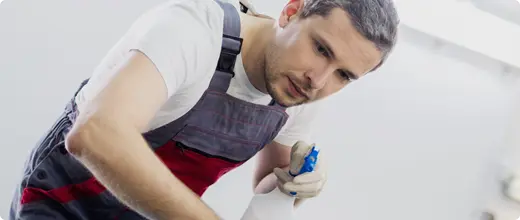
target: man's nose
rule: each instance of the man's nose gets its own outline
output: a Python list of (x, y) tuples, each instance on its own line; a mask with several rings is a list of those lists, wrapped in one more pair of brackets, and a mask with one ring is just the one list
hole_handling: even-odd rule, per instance
[(324, 65), (323, 67), (319, 68), (315, 68), (314, 70), (307, 72), (305, 76), (309, 80), (309, 84), (312, 90), (319, 90), (323, 88), (327, 83), (327, 82), (337, 69), (332, 65)]

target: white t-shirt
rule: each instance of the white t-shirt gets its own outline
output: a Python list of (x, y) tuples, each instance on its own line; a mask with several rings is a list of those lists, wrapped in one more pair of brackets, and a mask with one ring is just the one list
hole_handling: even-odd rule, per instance
[[(151, 60), (162, 75), (168, 91), (168, 99), (149, 124), (149, 130), (157, 128), (179, 118), (190, 110), (197, 102), (208, 87), (216, 66), (220, 53), (223, 30), (223, 22), (224, 12), (214, 0), (171, 0), (154, 8), (143, 14), (120, 40), (108, 53), (94, 72), (89, 82), (77, 95), (76, 102), (80, 111), (84, 104), (96, 96), (117, 72), (113, 69), (126, 60), (132, 49), (138, 50), (145, 54)], [(316, 117), (319, 103), (313, 103), (294, 107), (286, 109), (289, 119), (275, 139), (278, 143), (291, 146), (298, 140), (310, 142), (312, 123)], [(258, 104), (267, 105), (271, 99), (269, 95), (259, 91), (250, 83), (243, 66), (241, 56), (238, 57), (235, 67), (235, 77), (232, 79), (227, 93), (232, 96), (245, 101)], [(229, 1), (238, 9), (238, 0)]]

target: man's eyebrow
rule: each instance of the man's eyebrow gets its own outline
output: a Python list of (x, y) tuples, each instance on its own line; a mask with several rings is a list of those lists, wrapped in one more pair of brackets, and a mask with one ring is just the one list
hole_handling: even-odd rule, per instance
[[(336, 54), (330, 45), (328, 41), (321, 37), (319, 34), (315, 33), (314, 32), (313, 36), (316, 40), (317, 41), (328, 51), (331, 58), (337, 60)], [(359, 79), (359, 76), (355, 74), (351, 71), (347, 69), (340, 69), (340, 71), (341, 71), (348, 76), (349, 76), (350, 79), (355, 80)]]

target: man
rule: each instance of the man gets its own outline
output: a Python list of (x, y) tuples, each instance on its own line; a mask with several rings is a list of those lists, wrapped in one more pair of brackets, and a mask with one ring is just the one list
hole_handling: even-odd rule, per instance
[(398, 20), (393, 4), (390, 0), (293, 0), (286, 4), (277, 20), (238, 12), (230, 4), (213, 0), (171, 0), (151, 10), (140, 17), (125, 35), (111, 50), (88, 81), (84, 82), (61, 117), (33, 151), (27, 162), (25, 172), (12, 204), (10, 219), (201, 219), (205, 220), (218, 219), (217, 215), (199, 199), (203, 192), (223, 175), (256, 155), (259, 161), (254, 174), (253, 186), (256, 193), (269, 192), (278, 186), (284, 193), (295, 192), (299, 203), (304, 199), (318, 196), (326, 180), (325, 169), (317, 167), (315, 172), (293, 176), (288, 173), (296, 174), (311, 146), (297, 140), (309, 141), (313, 120), (317, 115), (315, 101), (325, 98), (377, 68), (383, 63), (395, 44)]

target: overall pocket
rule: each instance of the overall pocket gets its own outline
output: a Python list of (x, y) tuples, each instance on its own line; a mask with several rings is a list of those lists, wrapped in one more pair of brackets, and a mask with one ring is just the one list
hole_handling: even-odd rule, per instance
[(172, 139), (179, 142), (208, 157), (214, 157), (237, 162), (244, 162), (250, 159), (259, 151), (263, 148), (261, 142), (247, 139), (247, 137), (235, 137), (214, 131), (198, 126), (188, 124)]

